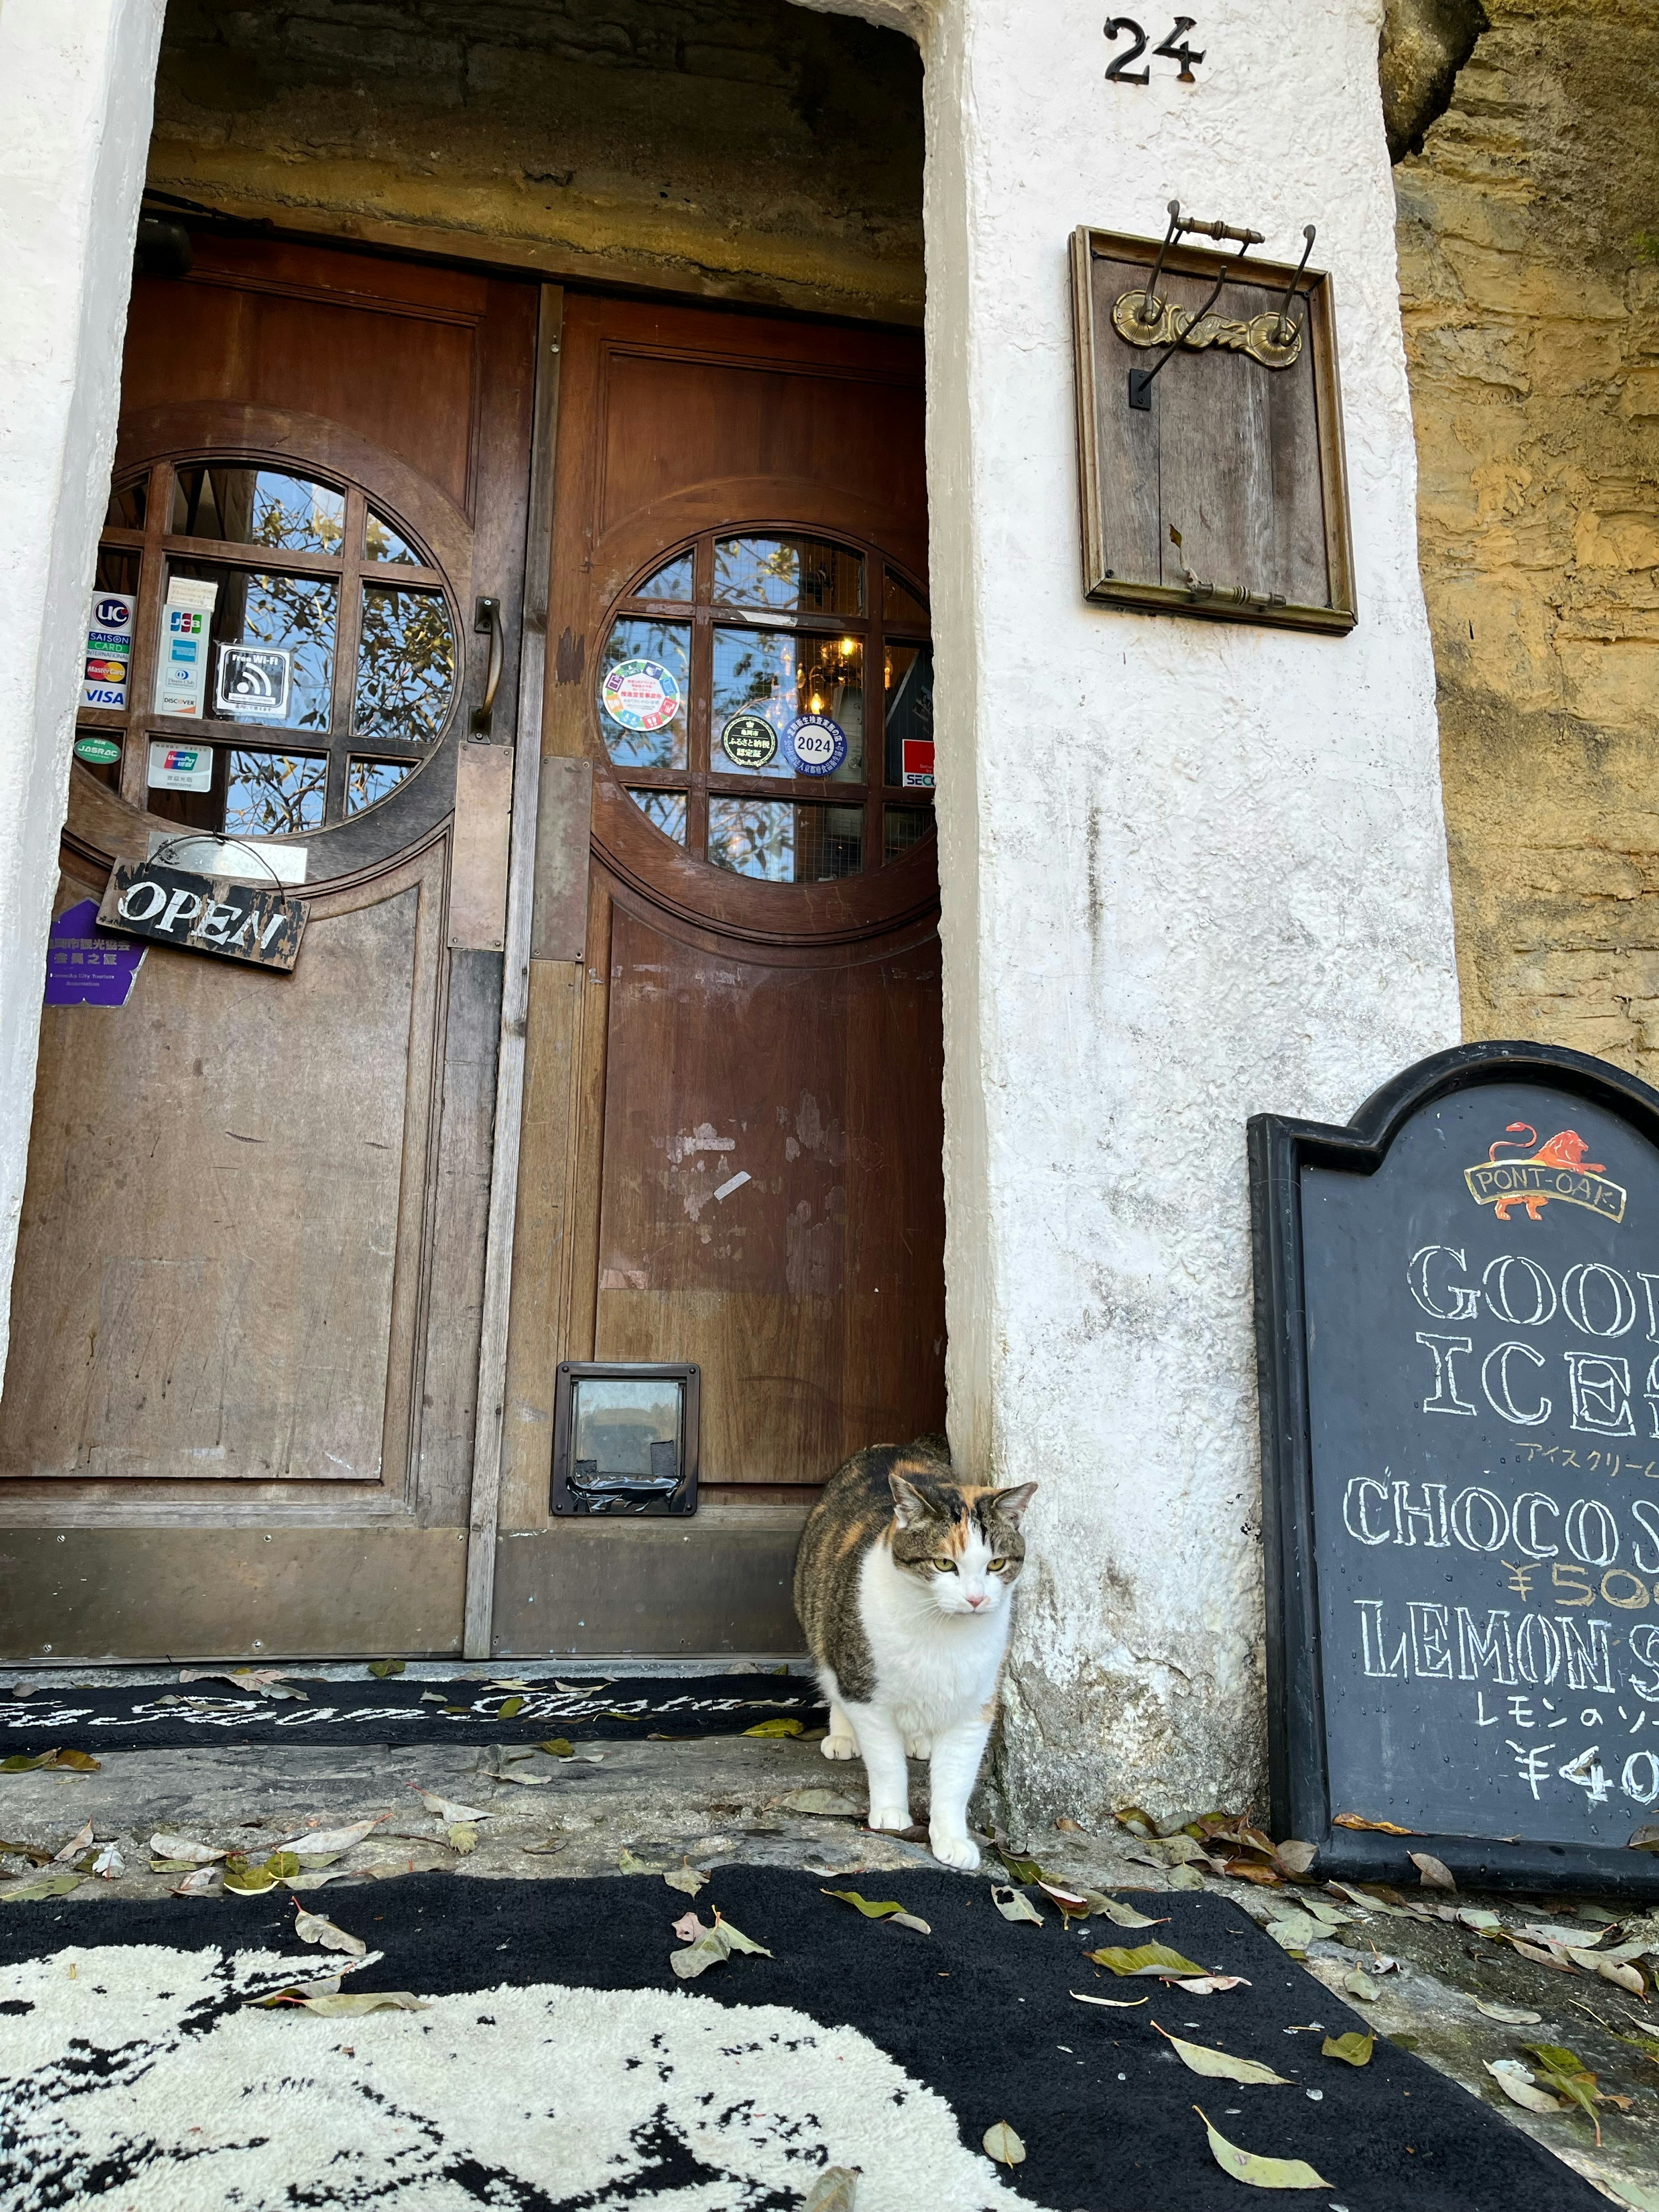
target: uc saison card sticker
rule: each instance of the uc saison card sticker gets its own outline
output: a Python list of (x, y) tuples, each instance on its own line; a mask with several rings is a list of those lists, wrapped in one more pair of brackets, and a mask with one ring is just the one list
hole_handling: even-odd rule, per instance
[(836, 720), (826, 715), (808, 714), (797, 716), (789, 725), (785, 733), (787, 750), (798, 775), (823, 777), (833, 774), (847, 758), (848, 748), (845, 732)]
[(622, 726), (635, 731), (654, 732), (672, 722), (680, 709), (682, 696), (678, 680), (666, 666), (647, 659), (633, 659), (618, 663), (606, 674), (602, 689), (602, 702), (605, 713)]
[(123, 709), (127, 706), (136, 601), (129, 595), (110, 592), (95, 592), (89, 605), (82, 701), (88, 707)]

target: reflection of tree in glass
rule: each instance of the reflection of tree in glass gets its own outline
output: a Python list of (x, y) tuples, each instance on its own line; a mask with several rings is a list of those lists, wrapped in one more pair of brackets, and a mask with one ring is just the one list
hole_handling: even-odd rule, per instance
[(255, 481), (251, 542), (280, 549), (305, 549), (337, 555), (343, 535), (343, 495), (325, 487), (289, 477), (260, 472)]
[(379, 763), (354, 760), (349, 764), (346, 783), (345, 811), (348, 815), (358, 812), (392, 793), (412, 770), (414, 763)]
[(794, 876), (794, 808), (786, 805), (752, 802), (744, 799), (716, 797), (710, 799), (708, 858), (711, 864), (735, 873), (775, 881), (792, 881)]
[(324, 760), (276, 754), (265, 755), (238, 750), (229, 756), (224, 828), (231, 835), (279, 835), (313, 830), (321, 826), (326, 784), (326, 763)]
[(369, 585), (364, 588), (355, 722), (356, 732), (422, 744), (434, 739), (442, 730), (454, 686), (456, 648), (447, 607), (441, 596)]

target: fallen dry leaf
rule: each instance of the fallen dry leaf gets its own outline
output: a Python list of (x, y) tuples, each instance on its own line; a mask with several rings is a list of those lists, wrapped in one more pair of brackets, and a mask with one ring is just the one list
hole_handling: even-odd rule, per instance
[[(734, 1950), (771, 1957), (771, 1953), (717, 1915), (714, 1927), (703, 1930), (693, 1914), (685, 1917), (700, 1931), (683, 1948), (671, 1953), (669, 1964), (675, 1975), (683, 1979), (696, 1978), (713, 1965), (724, 1962)], [(677, 1923), (673, 1932), (680, 1934), (686, 1923)]]
[(1153, 2019), (1149, 2024), (1170, 2043), (1184, 2066), (1197, 2074), (1252, 2086), (1292, 2086), (1287, 2079), (1261, 2062), (1237, 2057), (1220, 2051), (1189, 2043), (1168, 2033)]
[(629, 1847), (624, 1845), (620, 1852), (617, 1863), (619, 1872), (626, 1875), (661, 1874), (665, 1870), (661, 1866), (639, 1857)]
[(756, 1724), (740, 1732), (744, 1737), (773, 1738), (795, 1736), (802, 1733), (804, 1723), (794, 1717), (775, 1717)]
[(175, 1896), (198, 1896), (210, 1893), (218, 1872), (213, 1866), (202, 1866), (187, 1872), (169, 1893)]
[(383, 1680), (400, 1674), (404, 1671), (406, 1662), (398, 1658), (386, 1658), (368, 1662), (367, 1670), (371, 1676)]
[(1382, 1994), (1377, 1982), (1364, 1970), (1356, 1968), (1349, 1971), (1342, 1976), (1341, 1987), (1347, 1993), (1364, 2002), (1376, 2002)]
[(20, 1882), (0, 1884), (0, 1903), (38, 1901), (69, 1894), (80, 1886), (82, 1877), (74, 1873), (64, 1873), (40, 1878), (26, 1878)]
[(1133, 1833), (1149, 1838), (1155, 1838), (1158, 1833), (1158, 1826), (1150, 1814), (1136, 1805), (1127, 1805), (1115, 1809), (1113, 1816), (1118, 1824)]
[(1291, 1838), (1279, 1845), (1276, 1853), (1279, 1863), (1291, 1873), (1300, 1875), (1309, 1871), (1318, 1856), (1318, 1845)]
[(1097, 2006), (1111, 2008), (1135, 2008), (1151, 2002), (1150, 1996), (1136, 2000), (1111, 2000), (1085, 1993), (1069, 1992), (1078, 2001)]
[(842, 2166), (834, 2166), (821, 2170), (802, 2205), (802, 2212), (854, 2212), (857, 2170)]
[(322, 1915), (301, 1911), (296, 1913), (295, 1932), (300, 1940), (309, 1944), (317, 1944), (328, 1950), (343, 1952), (362, 1959), (368, 1947), (364, 1940), (342, 1929)]
[(21, 1772), (54, 1767), (82, 1771), (100, 1771), (100, 1763), (89, 1754), (78, 1750), (55, 1748), (34, 1754), (15, 1753), (0, 1759), (0, 1772)]
[(554, 1774), (547, 1772), (526, 1772), (514, 1765), (505, 1768), (495, 1778), (499, 1781), (526, 1787), (550, 1786), (556, 1778)]
[(379, 1824), (392, 1816), (385, 1813), (341, 1828), (302, 1831), (284, 1839), (284, 1848), (296, 1852), (303, 1863), (338, 1856), (366, 1840)]
[(672, 1869), (665, 1873), (663, 1878), (668, 1887), (694, 1898), (709, 1878), (687, 1863), (678, 1869)]
[(1216, 2130), (1200, 2109), (1194, 2106), (1206, 2126), (1210, 2148), (1218, 2166), (1235, 2179), (1257, 2187), (1277, 2189), (1327, 2189), (1333, 2186), (1304, 2161), (1260, 2156), (1231, 2142)]
[(1158, 1976), (1171, 1978), (1205, 1978), (1205, 1970), (1168, 1946), (1155, 1942), (1135, 1948), (1105, 1947), (1084, 1954), (1093, 1961), (1121, 1977)]
[(253, 2002), (262, 2008), (271, 2008), (280, 2005), (297, 2006), (325, 2017), (356, 2017), (385, 2009), (411, 2011), (427, 2008), (427, 2002), (405, 1990), (353, 1995), (338, 1992), (306, 1995), (296, 1990), (281, 1991)]
[(1025, 1886), (1044, 1878), (1042, 1867), (1036, 1860), (1012, 1852), (998, 1844), (994, 1848), (1012, 1881), (1016, 1885)]
[(1166, 1877), (1165, 1887), (1171, 1889), (1184, 1890), (1201, 1890), (1204, 1886), (1203, 1877), (1194, 1864), (1181, 1863), (1170, 1869)]
[(183, 1668), (178, 1678), (181, 1684), (198, 1680), (224, 1680), (237, 1687), (270, 1699), (308, 1702), (306, 1693), (287, 1686), (286, 1671), (274, 1668)]
[(1246, 1978), (1234, 1976), (1202, 1975), (1195, 1978), (1175, 1980), (1173, 1985), (1192, 1995), (1206, 1995), (1227, 1991), (1238, 1987), (1251, 1987), (1251, 1984)]
[(118, 1879), (125, 1870), (124, 1863), (115, 1844), (111, 1842), (105, 1844), (92, 1860), (88, 1869), (93, 1875), (107, 1880)]
[(1541, 2015), (1536, 2011), (1475, 1997), (1474, 2001), (1477, 2009), (1492, 2020), (1506, 2025), (1533, 2025), (1540, 2022)]
[(410, 1784), (407, 1785), (419, 1796), (428, 1810), (447, 1824), (471, 1824), (490, 1818), (489, 1812), (471, 1808)]
[(1334, 1815), (1333, 1824), (1350, 1829), (1403, 1836), (1420, 1832), (1386, 1820), (1373, 1820), (1355, 1814), (1348, 1813)]
[(690, 1943), (708, 1932), (695, 1911), (690, 1911), (672, 1924), (671, 1932), (683, 1943)]
[(1374, 2049), (1374, 2036), (1370, 2033), (1351, 2031), (1336, 2037), (1327, 2036), (1322, 2045), (1322, 2055), (1345, 2063), (1358, 2069), (1369, 2063)]
[(879, 1920), (885, 1919), (922, 1933), (932, 1935), (931, 1926), (918, 1917), (908, 1912), (896, 1901), (871, 1901), (854, 1890), (833, 1890), (825, 1888), (820, 1893), (849, 1903), (865, 1917)]
[(1449, 1870), (1441, 1860), (1429, 1852), (1412, 1852), (1407, 1855), (1419, 1869), (1421, 1881), (1425, 1887), (1455, 1892), (1456, 1884)]
[(1514, 2058), (1484, 2062), (1486, 2071), (1492, 2075), (1504, 2095), (1519, 2106), (1534, 2112), (1556, 2112), (1564, 2109), (1561, 2100), (1536, 2087), (1530, 2069)]
[(827, 1788), (815, 1787), (794, 1790), (769, 1802), (769, 1809), (782, 1810), (811, 1817), (862, 1819), (865, 1808), (854, 1802), (838, 1791)]
[(446, 1828), (446, 1838), (451, 1850), (459, 1855), (467, 1855), (476, 1849), (478, 1835), (477, 1827), (469, 1822), (456, 1822)]
[(983, 2149), (993, 2160), (1011, 2168), (1024, 2161), (1027, 2155), (1025, 2145), (1012, 2128), (1006, 2122), (999, 2121), (988, 2130), (982, 2140)]
[(1067, 1816), (1060, 1816), (1055, 1820), (1054, 1826), (1058, 1832), (1071, 1833), (1082, 1833), (1086, 1832), (1080, 1825)]
[(94, 1843), (94, 1826), (89, 1820), (54, 1854), (54, 1863), (70, 1863), (89, 1848)]
[(534, 1747), (540, 1752), (561, 1759), (570, 1759), (574, 1754), (574, 1747), (568, 1739), (556, 1738), (538, 1742)]
[(1043, 1924), (1042, 1917), (1022, 1891), (1005, 1885), (992, 1885), (991, 1894), (994, 1906), (1005, 1919), (1012, 1923), (1028, 1923), (1040, 1927)]
[(151, 1851), (158, 1857), (175, 1864), (209, 1865), (227, 1856), (227, 1850), (198, 1844), (184, 1837), (170, 1833), (156, 1832), (149, 1839)]
[(501, 1720), (510, 1720), (516, 1717), (522, 1711), (526, 1701), (522, 1695), (514, 1695), (504, 1699), (497, 1711), (497, 1718)]
[(1086, 1917), (1090, 1909), (1088, 1893), (1046, 1878), (1040, 1878), (1036, 1886), (1060, 1911), (1064, 1920)]

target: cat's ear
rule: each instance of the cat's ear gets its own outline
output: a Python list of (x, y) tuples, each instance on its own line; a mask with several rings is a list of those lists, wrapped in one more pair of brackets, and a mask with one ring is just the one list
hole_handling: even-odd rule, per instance
[(902, 1529), (908, 1529), (931, 1516), (933, 1509), (921, 1492), (898, 1474), (893, 1472), (890, 1476), (890, 1483), (894, 1500), (896, 1525)]
[(1033, 1481), (1015, 1487), (993, 1492), (984, 1502), (1001, 1518), (1018, 1527), (1039, 1485)]

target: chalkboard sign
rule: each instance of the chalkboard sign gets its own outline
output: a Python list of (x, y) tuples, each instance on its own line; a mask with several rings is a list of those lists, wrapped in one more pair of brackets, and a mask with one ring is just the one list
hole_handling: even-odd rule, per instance
[(1249, 1124), (1261, 1366), (1273, 1832), (1316, 1842), (1326, 1875), (1417, 1881), (1408, 1852), (1431, 1851), (1470, 1883), (1659, 1895), (1659, 1093), (1601, 1060), (1525, 1043), (1489, 1043), (1438, 1054), (1396, 1077), (1344, 1129), (1263, 1115)]

